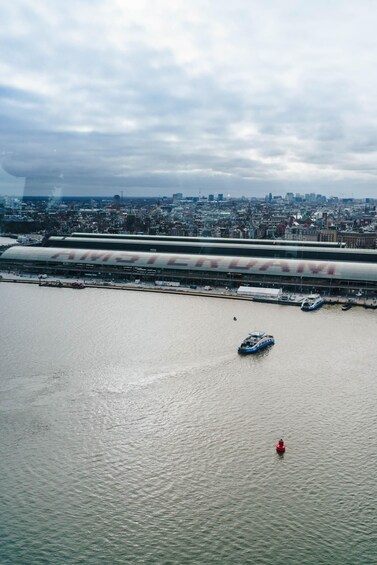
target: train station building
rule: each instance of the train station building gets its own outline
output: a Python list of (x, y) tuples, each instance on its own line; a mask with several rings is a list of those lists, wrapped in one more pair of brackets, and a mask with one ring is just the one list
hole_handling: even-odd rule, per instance
[(372, 295), (377, 294), (377, 253), (373, 250), (357, 250), (344, 248), (331, 244), (299, 245), (295, 242), (274, 243), (257, 240), (244, 240), (240, 242), (191, 238), (190, 242), (182, 238), (171, 238), (162, 240), (149, 236), (138, 239), (128, 236), (94, 234), (90, 237), (73, 234), (69, 237), (50, 237), (42, 247), (11, 247), (0, 256), (0, 269), (31, 274), (45, 274), (56, 277), (71, 277), (120, 282), (135, 282), (175, 281), (183, 285), (210, 285), (214, 287), (233, 288), (244, 286), (276, 287), (299, 292), (314, 290), (340, 294), (362, 290)]

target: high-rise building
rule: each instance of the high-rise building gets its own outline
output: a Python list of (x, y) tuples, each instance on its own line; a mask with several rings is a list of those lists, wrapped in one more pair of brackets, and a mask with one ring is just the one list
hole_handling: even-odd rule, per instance
[(114, 208), (118, 209), (119, 211), (120, 206), (121, 198), (120, 200), (120, 195), (116, 194), (113, 198), (113, 204)]
[(294, 194), (292, 192), (288, 192), (286, 195), (285, 199), (288, 203), (292, 203), (294, 198)]

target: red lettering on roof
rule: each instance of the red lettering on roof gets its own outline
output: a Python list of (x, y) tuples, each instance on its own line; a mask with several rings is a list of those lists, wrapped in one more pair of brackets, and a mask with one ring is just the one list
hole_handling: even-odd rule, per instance
[(316, 264), (314, 263), (309, 263), (308, 265), (308, 269), (311, 273), (316, 274), (320, 273), (324, 271), (328, 265), (325, 263)]
[(258, 269), (261, 271), (266, 271), (271, 268), (276, 267), (282, 271), (283, 272), (290, 272), (289, 262), (287, 261), (281, 260), (269, 260), (262, 264), (262, 266)]
[(112, 253), (106, 252), (99, 252), (101, 253), (95, 252), (90, 252), (89, 255), (90, 260), (95, 261), (99, 259), (99, 260), (106, 261), (111, 257)]
[(171, 256), (167, 262), (167, 265), (184, 266), (188, 266), (188, 263), (186, 262), (182, 262), (181, 258), (179, 257), (175, 257), (173, 256), (172, 258)]
[(202, 257), (198, 259), (195, 264), (196, 267), (201, 267), (206, 263), (208, 262), (210, 268), (218, 268), (219, 266), (219, 260), (210, 258), (206, 258)]
[(66, 250), (68, 251), (60, 251), (51, 255), (51, 259), (59, 258), (61, 256), (68, 256), (66, 257), (70, 260), (75, 260), (76, 255), (75, 251), (71, 250)]
[(336, 265), (333, 263), (328, 263), (324, 262), (320, 263), (304, 262), (300, 262), (296, 270), (297, 273), (302, 273), (305, 271), (315, 274), (323, 273), (329, 275), (336, 275)]
[(134, 263), (141, 259), (139, 255), (128, 255), (121, 253), (123, 254), (116, 255), (115, 260), (116, 262), (125, 263)]
[(229, 264), (229, 268), (232, 269), (249, 270), (256, 266), (258, 262), (256, 259), (249, 260), (246, 264), (240, 265), (239, 263), (240, 261), (244, 261), (244, 259), (242, 259), (236, 258), (238, 259), (233, 259)]

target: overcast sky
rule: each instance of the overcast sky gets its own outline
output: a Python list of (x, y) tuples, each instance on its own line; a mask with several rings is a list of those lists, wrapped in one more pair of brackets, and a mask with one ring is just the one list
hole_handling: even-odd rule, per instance
[(0, 174), (0, 194), (22, 194), (26, 177), (26, 190), (35, 194), (52, 191), (63, 194), (111, 195), (122, 190), (125, 195), (161, 195), (179, 191), (194, 195), (221, 192), (233, 195), (259, 196), (269, 192), (284, 194), (288, 191), (377, 197), (377, 3), (372, 0), (287, 0), (7, 0), (0, 4), (0, 151), (3, 168)]

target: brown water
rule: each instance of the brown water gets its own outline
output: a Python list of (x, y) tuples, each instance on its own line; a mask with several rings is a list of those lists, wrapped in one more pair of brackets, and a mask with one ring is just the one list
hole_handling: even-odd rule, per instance
[[(299, 308), (215, 299), (93, 289), (81, 291), (0, 284), (1, 343), (0, 420), (1, 427), (0, 492), (0, 563), (47, 563), (144, 563), (377, 564), (377, 389), (376, 312), (358, 309), (342, 312), (339, 307), (326, 307), (315, 313), (302, 313)], [(276, 345), (255, 356), (238, 357), (237, 346), (251, 330), (264, 330), (275, 335)], [(273, 444), (283, 435), (288, 449), (283, 458), (276, 455)]]

